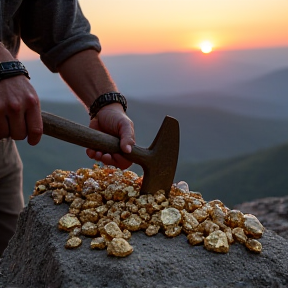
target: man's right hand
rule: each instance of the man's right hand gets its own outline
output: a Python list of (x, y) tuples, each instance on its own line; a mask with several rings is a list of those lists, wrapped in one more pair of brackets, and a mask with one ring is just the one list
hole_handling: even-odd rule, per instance
[[(10, 137), (15, 140), (22, 140), (28, 137), (27, 140), (30, 145), (36, 145), (40, 140), (43, 133), (43, 128), (40, 105), (39, 99), (37, 94), (27, 78), (23, 74), (6, 79), (0, 80), (0, 139)], [(12, 61), (16, 60), (0, 41), (0, 62)]]
[(36, 145), (40, 140), (43, 132), (43, 128), (40, 105), (39, 99), (36, 92), (27, 78), (23, 75), (19, 75), (10, 78), (4, 79), (0, 81), (0, 139), (10, 137), (15, 140), (22, 140), (28, 137), (27, 140), (30, 145)]

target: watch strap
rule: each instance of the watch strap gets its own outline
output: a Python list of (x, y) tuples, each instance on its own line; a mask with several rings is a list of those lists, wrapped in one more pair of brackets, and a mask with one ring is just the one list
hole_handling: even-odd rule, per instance
[(0, 62), (0, 80), (6, 79), (12, 77), (19, 75), (23, 75), (30, 79), (29, 73), (28, 72), (24, 65), (19, 61), (10, 61), (6, 62)]
[(111, 92), (100, 95), (97, 99), (96, 99), (90, 107), (90, 111), (89, 115), (91, 116), (91, 120), (96, 117), (97, 114), (102, 107), (103, 109), (103, 107), (113, 103), (120, 103), (122, 106), (124, 111), (126, 112), (127, 108), (127, 101), (125, 97), (120, 93), (116, 92)]

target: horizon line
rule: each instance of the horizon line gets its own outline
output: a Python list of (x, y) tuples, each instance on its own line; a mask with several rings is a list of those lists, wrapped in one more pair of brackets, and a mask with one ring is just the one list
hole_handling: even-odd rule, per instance
[[(194, 49), (187, 50), (189, 49), (185, 50), (173, 50), (169, 51), (149, 52), (129, 52), (125, 53), (113, 54), (107, 53), (109, 54), (101, 53), (100, 51), (100, 56), (103, 57), (112, 57), (139, 56), (152, 55), (173, 54), (183, 54), (196, 53), (202, 55), (204, 54), (200, 51), (202, 50)], [(240, 49), (220, 49), (214, 50), (210, 53), (206, 55), (209, 56), (209, 54), (228, 52), (238, 52), (249, 51), (278, 50), (282, 49), (285, 50), (286, 48), (288, 53), (288, 46), (276, 46), (272, 47), (260, 47)], [(20, 57), (25, 61), (36, 61), (41, 60), (38, 54), (38, 57)]]

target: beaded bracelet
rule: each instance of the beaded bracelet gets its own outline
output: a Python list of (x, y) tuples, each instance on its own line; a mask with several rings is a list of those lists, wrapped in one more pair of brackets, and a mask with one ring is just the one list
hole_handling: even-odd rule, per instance
[(91, 116), (91, 120), (96, 116), (100, 109), (107, 105), (114, 103), (120, 103), (122, 106), (125, 112), (126, 112), (127, 108), (127, 101), (125, 97), (120, 93), (116, 92), (111, 92), (100, 95), (97, 99), (96, 99), (90, 107), (90, 111), (89, 115)]

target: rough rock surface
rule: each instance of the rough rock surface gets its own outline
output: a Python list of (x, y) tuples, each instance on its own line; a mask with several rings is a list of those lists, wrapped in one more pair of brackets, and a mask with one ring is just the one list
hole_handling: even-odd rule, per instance
[(189, 288), (206, 287), (213, 288), (222, 287), (288, 287), (288, 241), (278, 235), (274, 231), (266, 230), (260, 241), (263, 246), (262, 254), (254, 254), (250, 252), (241, 244), (233, 244), (228, 254), (218, 254), (205, 250), (202, 245), (193, 247), (189, 245), (186, 237), (182, 234), (174, 238), (168, 238), (159, 232), (156, 236), (149, 237), (143, 232), (134, 232), (129, 242), (134, 247), (134, 252), (126, 258), (118, 258), (107, 255), (107, 250), (90, 250), (90, 239), (84, 238), (81, 246), (74, 250), (66, 250), (64, 246), (67, 239), (67, 233), (59, 231), (57, 227), (58, 219), (68, 212), (68, 206), (64, 204), (58, 206), (54, 204), (48, 192), (31, 200), (19, 219), (17, 230), (3, 256), (0, 266), (0, 287), (62, 288), (131, 287), (161, 288), (168, 287), (182, 287)]
[(250, 213), (256, 216), (265, 227), (267, 229), (275, 231), (278, 234), (288, 240), (288, 196), (283, 197), (271, 197), (260, 199), (255, 200), (250, 202), (246, 202), (242, 204), (236, 206), (235, 208), (245, 213)]

